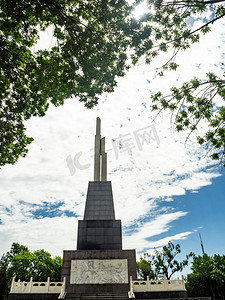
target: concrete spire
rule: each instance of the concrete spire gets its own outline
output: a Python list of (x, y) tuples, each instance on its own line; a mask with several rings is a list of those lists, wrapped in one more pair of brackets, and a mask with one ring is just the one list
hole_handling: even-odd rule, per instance
[(101, 119), (98, 117), (97, 116), (96, 123), (96, 133), (95, 138), (94, 157), (94, 181), (107, 181), (107, 154), (105, 151), (105, 138), (101, 138)]
[(100, 162), (101, 144), (101, 133), (100, 135), (101, 129), (101, 121), (99, 117), (96, 120), (96, 132), (95, 139), (94, 156), (94, 181), (100, 181)]

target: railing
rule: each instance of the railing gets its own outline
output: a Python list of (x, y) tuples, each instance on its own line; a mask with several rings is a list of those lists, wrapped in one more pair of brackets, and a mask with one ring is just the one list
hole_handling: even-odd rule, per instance
[(149, 280), (149, 279), (148, 275), (146, 281), (140, 280), (133, 281), (131, 275), (130, 280), (130, 290), (128, 294), (130, 299), (131, 298), (135, 298), (135, 292), (154, 292), (173, 291), (186, 291), (183, 275), (180, 281), (179, 277), (177, 280), (166, 280), (165, 276), (163, 280)]
[(33, 278), (31, 278), (29, 282), (23, 282), (19, 280), (16, 282), (14, 277), (12, 281), (10, 293), (21, 293), (25, 294), (30, 293), (36, 293), (40, 294), (45, 293), (56, 293), (60, 294), (61, 298), (58, 299), (64, 299), (62, 298), (65, 293), (65, 277), (63, 281), (64, 282), (50, 282), (50, 278), (47, 279), (47, 282), (33, 282)]

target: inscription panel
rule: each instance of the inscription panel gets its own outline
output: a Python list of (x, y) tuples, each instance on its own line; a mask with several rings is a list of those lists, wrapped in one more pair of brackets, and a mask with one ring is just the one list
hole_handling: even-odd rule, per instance
[(71, 265), (70, 284), (95, 284), (124, 283), (128, 283), (128, 272), (127, 259), (91, 259), (89, 260), (71, 260)]

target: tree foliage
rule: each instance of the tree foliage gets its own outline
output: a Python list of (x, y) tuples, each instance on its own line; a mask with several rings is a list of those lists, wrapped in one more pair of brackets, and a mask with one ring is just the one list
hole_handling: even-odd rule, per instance
[(8, 285), (7, 274), (7, 269), (8, 263), (5, 255), (3, 255), (0, 260), (0, 300), (7, 300), (7, 295), (9, 291)]
[[(0, 77), (0, 86), (1, 156), (0, 165), (15, 162), (19, 156), (24, 156), (27, 151), (27, 145), (33, 140), (25, 135), (24, 121), (33, 116), (43, 116), (51, 103), (57, 106), (63, 104), (65, 99), (75, 95), (90, 108), (97, 104), (98, 95), (104, 92), (111, 92), (116, 84), (115, 76), (123, 76), (126, 69), (126, 50), (129, 44), (124, 33), (126, 25), (126, 19), (130, 11), (129, 7), (125, 1), (102, 1), (40, 0), (36, 1), (26, 0), (1, 1), (0, 8), (0, 66), (1, 70)], [(32, 48), (38, 40), (40, 30), (44, 30), (51, 25), (57, 42), (51, 49), (34, 52)]]
[[(188, 129), (190, 133), (187, 137), (187, 140), (191, 133), (199, 128), (201, 121), (207, 122), (208, 129), (203, 136), (196, 136), (199, 144), (204, 145), (207, 151), (210, 155), (212, 159), (216, 160), (225, 167), (225, 107), (216, 105), (215, 98), (225, 101), (225, 82), (224, 78), (220, 78), (209, 71), (204, 79), (194, 78), (188, 82), (185, 82), (180, 88), (172, 87), (169, 94), (164, 95), (160, 92), (158, 92), (152, 96), (152, 110), (156, 110), (159, 112), (168, 108), (172, 114), (171, 120), (177, 131)], [(190, 7), (195, 7), (200, 14), (210, 8), (214, 17), (202, 26), (191, 33), (194, 42), (199, 40), (200, 36), (199, 32), (204, 34), (210, 30), (209, 25), (224, 17), (225, 11), (224, 1), (173, 1), (165, 3), (165, 6), (174, 5), (183, 9)], [(168, 64), (166, 64), (164, 68), (168, 68)]]
[(7, 273), (10, 278), (16, 277), (16, 280), (20, 279), (24, 281), (29, 281), (32, 276), (34, 281), (47, 281), (47, 278), (50, 277), (52, 281), (61, 281), (61, 267), (62, 261), (61, 257), (51, 258), (51, 254), (43, 250), (37, 250), (33, 252), (25, 251), (20, 254), (15, 255), (11, 260), (8, 268)]
[(144, 253), (144, 256), (139, 259), (141, 260), (137, 262), (137, 271), (138, 277), (144, 280), (148, 279), (147, 278), (148, 275), (149, 277), (149, 279), (152, 280), (157, 279), (154, 271), (154, 267), (152, 262), (149, 258), (149, 254), (148, 256), (147, 253)]
[(155, 110), (170, 109), (172, 113), (172, 123), (174, 123), (177, 131), (181, 131), (185, 129), (189, 129), (189, 134), (186, 139), (188, 139), (191, 133), (197, 130), (200, 123), (203, 120), (207, 122), (208, 126), (207, 132), (202, 136), (197, 136), (199, 144), (204, 145), (206, 148), (212, 159), (219, 161), (219, 163), (225, 166), (225, 106), (217, 107), (214, 102), (214, 97), (219, 96), (225, 101), (225, 81), (212, 73), (208, 73), (206, 80), (202, 81), (194, 77), (190, 82), (186, 82), (179, 88), (175, 87), (171, 88), (171, 94), (165, 96), (160, 91), (151, 97), (153, 102), (152, 109)]
[(175, 245), (171, 242), (169, 242), (168, 245), (163, 247), (161, 251), (155, 249), (155, 255), (150, 255), (146, 253), (144, 255), (137, 264), (137, 268), (138, 276), (142, 279), (146, 280), (147, 276), (149, 276), (149, 279), (161, 279), (165, 276), (167, 280), (170, 280), (173, 275), (177, 272), (181, 272), (184, 268), (184, 267), (188, 265), (188, 261), (191, 256), (193, 256), (193, 253), (186, 255), (186, 259), (179, 262), (177, 259), (177, 255), (181, 252), (181, 248), (179, 244)]
[(187, 275), (187, 281), (186, 286), (188, 294), (191, 297), (205, 296), (212, 297), (212, 299), (224, 299), (225, 293), (225, 255), (220, 255), (208, 256), (206, 253), (202, 256), (195, 256), (193, 259), (193, 263), (191, 269), (193, 272)]
[(47, 281), (47, 278), (50, 277), (52, 281), (61, 281), (61, 271), (62, 261), (61, 257), (57, 256), (54, 258), (51, 257), (51, 254), (42, 249), (40, 250), (31, 251), (25, 246), (21, 245), (18, 243), (13, 243), (9, 251), (4, 255), (2, 257), (0, 261), (0, 299), (7, 299), (7, 294), (8, 294), (11, 283), (13, 276), (16, 280), (20, 279), (22, 281), (30, 281), (30, 278), (33, 277), (33, 281)]
[[(32, 142), (32, 138), (26, 136), (25, 131), (24, 121), (34, 116), (44, 116), (50, 104), (57, 106), (62, 105), (65, 99), (75, 95), (88, 109), (97, 104), (99, 95), (105, 92), (112, 92), (117, 83), (117, 76), (124, 76), (129, 67), (136, 64), (141, 56), (145, 56), (145, 62), (149, 64), (159, 53), (173, 49), (174, 53), (159, 73), (160, 74), (167, 69), (175, 70), (177, 66), (175, 60), (177, 53), (190, 47), (192, 43), (199, 41), (200, 32), (205, 33), (209, 30), (209, 25), (225, 15), (223, 1), (192, 0), (182, 1), (148, 0), (149, 10), (137, 20), (132, 13), (136, 5), (140, 4), (140, 0), (136, 0), (132, 5), (124, 0), (92, 0), (88, 1), (56, 0), (39, 0), (35, 1), (27, 0), (9, 0), (0, 2), (0, 120), (1, 124), (0, 135), (0, 166), (15, 163), (19, 157), (26, 155), (28, 145)], [(196, 15), (204, 14), (209, 6), (215, 13), (215, 17), (199, 28), (192, 31), (186, 20)], [(34, 46), (38, 41), (40, 33), (50, 27), (53, 31), (53, 35), (56, 40), (55, 44), (44, 50), (34, 51)]]

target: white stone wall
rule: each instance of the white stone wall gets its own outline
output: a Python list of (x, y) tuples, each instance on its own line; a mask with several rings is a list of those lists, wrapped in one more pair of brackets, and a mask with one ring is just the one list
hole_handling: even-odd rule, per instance
[(17, 283), (15, 280), (15, 278), (14, 277), (12, 281), (10, 293), (20, 293), (24, 294), (31, 293), (41, 293), (39, 294), (46, 293), (55, 293), (59, 294), (62, 292), (65, 287), (65, 278), (63, 282), (50, 282), (50, 278), (48, 278), (47, 282), (33, 282), (32, 277), (30, 281), (31, 282), (21, 282), (19, 279)]
[(179, 277), (177, 280), (166, 280), (164, 277), (164, 280), (149, 280), (149, 278), (148, 277), (146, 281), (133, 281), (131, 277), (131, 279), (130, 283), (131, 287), (131, 291), (136, 292), (158, 292), (177, 291), (186, 291), (183, 275), (180, 281)]

